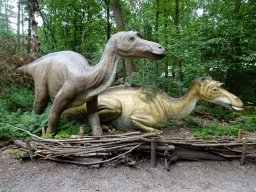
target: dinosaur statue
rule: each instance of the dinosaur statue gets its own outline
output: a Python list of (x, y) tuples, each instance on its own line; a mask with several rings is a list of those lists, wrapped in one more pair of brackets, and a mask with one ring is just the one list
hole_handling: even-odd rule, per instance
[[(243, 103), (239, 98), (222, 88), (223, 83), (209, 79), (203, 80), (200, 78), (196, 78), (192, 83), (183, 97), (179, 98), (173, 98), (163, 92), (159, 92), (152, 98), (147, 98), (147, 94), (142, 87), (134, 86), (123, 86), (110, 87), (99, 95), (98, 112), (102, 122), (107, 122), (117, 128), (138, 128), (144, 131), (151, 132), (156, 130), (160, 125), (165, 124), (168, 120), (175, 119), (179, 120), (189, 115), (193, 110), (198, 100), (201, 99), (224, 106), (230, 109), (241, 110), (243, 109)], [(85, 105), (75, 108), (71, 108), (63, 112), (63, 115), (68, 115), (66, 120), (74, 120), (84, 122), (88, 115)]]
[(33, 62), (17, 69), (21, 72), (27, 73), (33, 76), (35, 87), (35, 98), (33, 108), (36, 114), (41, 114), (47, 106), (49, 99), (54, 100), (48, 118), (48, 127), (46, 132), (47, 134), (56, 132), (60, 118), (60, 116), (65, 109), (73, 107), (77, 107), (87, 103), (88, 121), (91, 126), (93, 131), (93, 135), (98, 136), (103, 134), (97, 110), (98, 94), (108, 88), (111, 84), (115, 75), (118, 62), (121, 58), (128, 59), (137, 59), (146, 58), (154, 60), (159, 60), (164, 58), (166, 54), (164, 48), (160, 45), (156, 43), (141, 39), (140, 33), (131, 31), (129, 32), (120, 32), (114, 35), (109, 39), (102, 56), (98, 64), (94, 66), (90, 66), (85, 58), (81, 55), (75, 52), (69, 51), (63, 51), (49, 54), (40, 58)]

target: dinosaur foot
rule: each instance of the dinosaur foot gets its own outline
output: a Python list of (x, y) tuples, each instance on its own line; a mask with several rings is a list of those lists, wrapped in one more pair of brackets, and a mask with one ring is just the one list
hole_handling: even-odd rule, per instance
[(109, 124), (110, 125), (102, 125), (103, 132), (104, 131), (105, 131), (111, 134), (112, 132), (113, 134), (116, 130), (113, 126)]
[(93, 136), (102, 136), (103, 135), (103, 131), (101, 127), (97, 127), (95, 128), (96, 127), (92, 128), (92, 132)]

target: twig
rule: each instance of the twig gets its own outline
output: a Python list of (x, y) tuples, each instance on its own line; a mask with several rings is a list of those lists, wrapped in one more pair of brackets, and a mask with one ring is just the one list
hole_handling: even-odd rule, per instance
[(7, 123), (4, 123), (0, 122), (2, 124), (8, 125), (16, 129), (18, 129), (28, 133), (30, 135), (39, 139), (43, 139), (33, 134), (26, 130), (20, 128)]

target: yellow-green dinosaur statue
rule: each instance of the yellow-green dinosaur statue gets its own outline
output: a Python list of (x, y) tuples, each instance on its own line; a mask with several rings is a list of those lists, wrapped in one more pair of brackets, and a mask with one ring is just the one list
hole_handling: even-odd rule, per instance
[[(203, 80), (201, 78), (197, 78), (192, 83), (183, 97), (179, 98), (173, 98), (163, 92), (158, 92), (153, 98), (148, 98), (146, 93), (142, 87), (134, 86), (121, 86), (111, 87), (99, 94), (98, 103), (98, 111), (101, 121), (102, 122), (106, 122), (117, 128), (138, 128), (144, 131), (151, 132), (156, 130), (161, 124), (165, 124), (168, 120), (175, 119), (179, 120), (189, 115), (193, 110), (198, 100), (200, 99), (227, 107), (228, 109), (242, 110), (244, 105), (242, 101), (236, 96), (222, 88), (223, 83), (211, 79)], [(63, 114), (67, 114), (67, 120), (74, 120), (82, 122), (86, 122), (88, 114), (87, 115), (86, 105), (83, 106), (66, 110)]]

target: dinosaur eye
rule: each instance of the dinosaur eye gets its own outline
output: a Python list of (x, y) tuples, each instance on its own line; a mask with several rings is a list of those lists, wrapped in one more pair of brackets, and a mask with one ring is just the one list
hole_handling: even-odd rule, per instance
[(129, 41), (133, 42), (135, 39), (134, 35), (133, 37), (132, 35), (129, 39)]
[(211, 89), (213, 90), (213, 91), (217, 93), (218, 92), (218, 88), (215, 87)]

